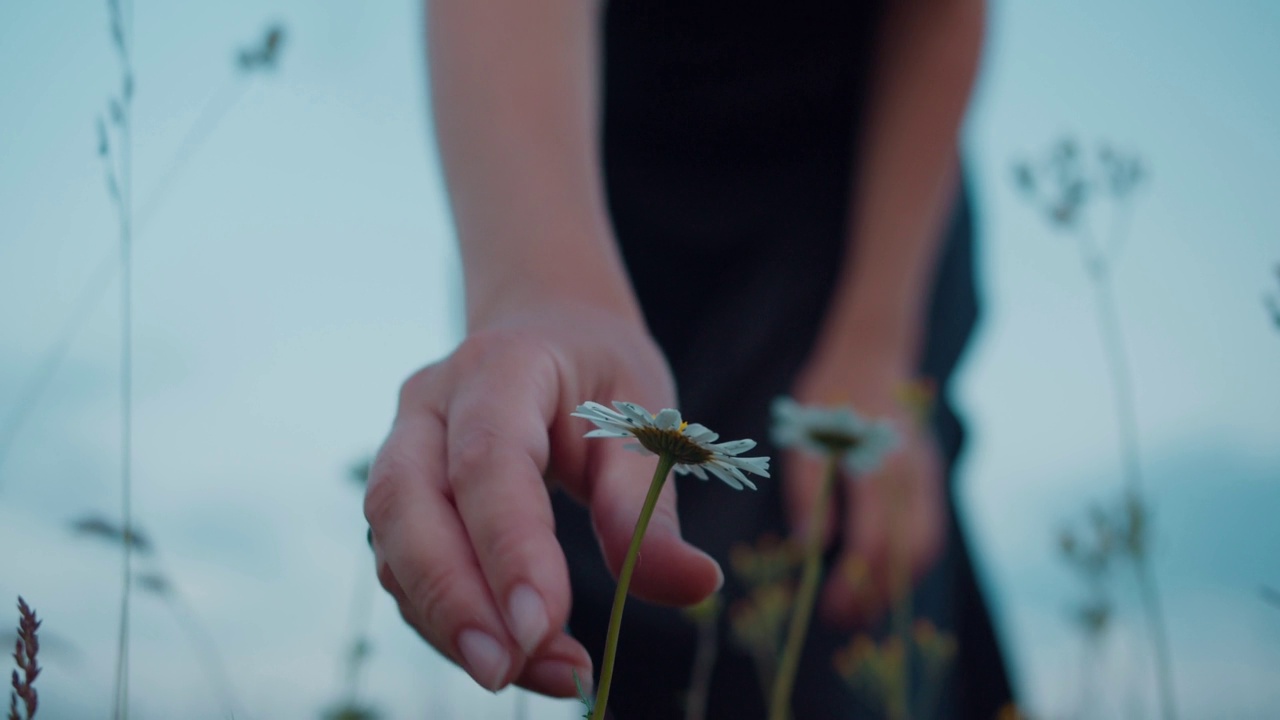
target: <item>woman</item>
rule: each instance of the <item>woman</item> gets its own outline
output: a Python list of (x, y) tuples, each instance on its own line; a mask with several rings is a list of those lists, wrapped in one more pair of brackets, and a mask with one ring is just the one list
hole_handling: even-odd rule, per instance
[[(468, 336), (456, 351), (406, 381), (394, 427), (375, 464), (366, 501), (382, 582), (423, 637), (490, 690), (513, 682), (551, 695), (573, 695), (573, 673), (589, 678), (599, 654), (616, 572), (642, 501), (652, 463), (608, 443), (588, 443), (569, 413), (580, 401), (626, 399), (654, 408), (678, 406), (725, 436), (764, 439), (769, 401), (785, 392), (807, 402), (846, 401), (870, 414), (894, 417), (907, 434), (903, 448), (880, 471), (845, 485), (830, 561), (867, 568), (864, 583), (830, 572), (795, 694), (796, 717), (855, 717), (860, 700), (836, 678), (829, 658), (852, 624), (876, 623), (889, 599), (887, 488), (906, 487), (905, 529), (918, 611), (957, 636), (960, 655), (938, 711), (943, 717), (990, 717), (1008, 698), (1007, 682), (953, 513), (945, 477), (960, 447), (960, 427), (945, 400), (945, 385), (972, 325), (974, 313), (966, 209), (957, 167), (957, 134), (977, 67), (983, 20), (980, 0), (902, 0), (891, 3), (617, 0), (604, 7), (584, 0), (430, 0), (426, 9), (435, 123), (465, 267)], [(697, 602), (719, 587), (729, 546), (768, 532), (798, 532), (812, 502), (819, 472), (802, 458), (784, 456), (780, 473), (753, 495), (693, 483), (668, 484), (645, 541), (631, 591), (646, 601), (628, 606), (611, 708), (621, 719), (677, 717), (689, 670), (691, 632), (670, 606)], [(762, 718), (762, 695), (742, 653), (725, 643), (712, 685), (709, 717)], [(922, 373), (940, 382), (936, 433), (915, 431), (895, 400), (896, 389)], [(728, 577), (730, 599), (742, 589)]]

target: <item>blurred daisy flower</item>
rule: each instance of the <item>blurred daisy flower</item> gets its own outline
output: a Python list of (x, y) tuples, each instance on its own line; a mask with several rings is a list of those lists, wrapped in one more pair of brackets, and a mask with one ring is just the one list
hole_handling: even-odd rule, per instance
[(768, 477), (769, 457), (738, 457), (742, 453), (755, 447), (757, 442), (747, 439), (718, 443), (719, 436), (701, 424), (684, 422), (678, 409), (663, 409), (655, 415), (635, 403), (614, 401), (616, 411), (594, 402), (585, 402), (571, 415), (589, 420), (598, 428), (587, 433), (585, 437), (634, 438), (637, 442), (625, 446), (643, 454), (666, 455), (674, 460), (674, 470), (681, 474), (691, 474), (706, 481), (709, 473), (735, 489), (757, 488), (745, 473)]
[(773, 404), (772, 440), (780, 448), (799, 448), (825, 456), (836, 455), (848, 470), (858, 473), (868, 473), (878, 468), (885, 458), (899, 444), (899, 435), (887, 420), (864, 418), (848, 406), (810, 406), (802, 405), (787, 397), (779, 397)]

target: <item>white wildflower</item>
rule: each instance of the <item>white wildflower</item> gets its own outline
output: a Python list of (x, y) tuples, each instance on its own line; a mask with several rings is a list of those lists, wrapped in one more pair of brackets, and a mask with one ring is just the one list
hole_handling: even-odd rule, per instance
[(757, 442), (748, 439), (717, 443), (719, 436), (701, 424), (683, 422), (678, 410), (665, 408), (654, 416), (638, 404), (614, 401), (615, 411), (595, 402), (585, 402), (571, 415), (592, 421), (599, 428), (586, 433), (585, 437), (634, 438), (638, 442), (625, 446), (643, 454), (668, 455), (673, 458), (675, 472), (691, 475), (707, 481), (709, 472), (735, 489), (756, 488), (745, 473), (768, 477), (769, 457), (738, 457), (742, 453), (755, 447)]
[(785, 397), (779, 397), (773, 404), (773, 423), (771, 437), (778, 448), (800, 448), (824, 455), (837, 454), (845, 467), (856, 473), (869, 473), (878, 468), (888, 454), (898, 446), (899, 436), (889, 421), (866, 419), (847, 406), (805, 406)]

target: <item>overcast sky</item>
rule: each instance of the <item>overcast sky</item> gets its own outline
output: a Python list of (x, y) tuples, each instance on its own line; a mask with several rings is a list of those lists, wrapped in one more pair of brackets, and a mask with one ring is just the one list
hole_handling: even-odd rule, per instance
[[(229, 1), (217, 4), (136, 2), (136, 194), (139, 210), (136, 258), (136, 517), (159, 547), (158, 560), (212, 634), (246, 717), (313, 718), (340, 694), (341, 656), (361, 589), (372, 582), (357, 489), (346, 478), (348, 464), (375, 448), (388, 426), (400, 380), (456, 343), (456, 264), (423, 90), (420, 14), (414, 2)], [(1065, 613), (1081, 588), (1053, 554), (1056, 530), (1119, 485), (1115, 422), (1088, 284), (1071, 238), (1051, 231), (1012, 190), (1010, 165), (1070, 133), (1088, 145), (1103, 140), (1144, 157), (1152, 176), (1134, 203), (1128, 244), (1115, 269), (1121, 318), (1131, 351), (1146, 472), (1156, 505), (1155, 566), (1165, 593), (1179, 694), (1187, 717), (1265, 718), (1280, 713), (1280, 611), (1260, 599), (1264, 583), (1280, 587), (1280, 443), (1280, 336), (1262, 308), (1280, 258), (1280, 92), (1280, 10), (1271, 2), (1163, 3), (1159, 13), (1095, 1), (1064, 4), (993, 2), (983, 75), (966, 131), (965, 150), (980, 205), (984, 321), (955, 388), (973, 430), (959, 493), (1021, 690), (1031, 709), (1057, 716), (1071, 711), (1079, 686), (1081, 647)], [(116, 238), (93, 127), (119, 77), (102, 1), (0, 4), (0, 422), (5, 424)], [(118, 511), (118, 317), (114, 284), (89, 317), (0, 465), (0, 602), (22, 592), (47, 618), (41, 718), (101, 717), (110, 703), (118, 589), (116, 549), (70, 535), (70, 519)], [(372, 608), (373, 654), (362, 692), (392, 717), (511, 718), (512, 693), (487, 696), (415, 639), (379, 592)], [(139, 597), (135, 613), (132, 690), (136, 717), (221, 718), (219, 701), (181, 624), (153, 597)], [(1101, 667), (1142, 679), (1149, 670), (1139, 618), (1128, 601)], [(236, 78), (233, 55), (276, 20), (288, 26), (281, 66), (270, 75)], [(1098, 713), (1118, 716), (1151, 704), (1149, 693), (1112, 684), (1100, 696)], [(177, 173), (162, 179), (200, 117), (214, 119)], [(538, 718), (573, 718), (572, 705), (538, 703)]]

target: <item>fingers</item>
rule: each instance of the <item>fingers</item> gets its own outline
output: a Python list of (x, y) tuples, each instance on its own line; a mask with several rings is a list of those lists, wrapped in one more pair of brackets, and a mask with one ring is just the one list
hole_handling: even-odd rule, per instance
[[(528, 658), (519, 677), (515, 680), (516, 684), (528, 690), (553, 697), (568, 698), (577, 696), (577, 686), (574, 676), (589, 693), (593, 680), (593, 664), (585, 648), (568, 634), (560, 633), (548, 641), (537, 656)], [(425, 637), (425, 629), (418, 624), (404, 594), (388, 586), (389, 591), (397, 601), (400, 611), (406, 622)]]
[(402, 412), (373, 465), (365, 501), (365, 513), (373, 530), (381, 580), (386, 588), (398, 597), (404, 617), (438, 650), (465, 669), (479, 684), (493, 691), (503, 687), (523, 670), (524, 659), (519, 647), (508, 632), (481, 573), (465, 531), (445, 491), (443, 460), (444, 429), (437, 415), (430, 412)]
[(586, 692), (592, 692), (593, 670), (590, 656), (579, 643), (567, 634), (560, 633), (549, 641), (538, 656), (529, 660), (516, 683), (529, 690), (554, 697), (568, 698), (577, 696), (577, 688), (573, 678), (575, 674)]
[[(630, 590), (635, 596), (657, 603), (682, 606), (696, 604), (717, 590), (723, 582), (723, 574), (718, 564), (708, 555), (682, 539), (677, 515), (675, 477), (669, 477), (666, 481), (643, 539)], [(624, 449), (622, 443), (596, 441), (588, 458), (587, 476), (592, 479), (588, 491), (588, 500), (594, 524), (607, 564), (616, 576), (620, 571), (656, 467), (657, 459)]]
[(824, 591), (822, 600), (824, 616), (838, 625), (869, 624), (875, 621), (905, 592), (932, 567), (944, 546), (947, 528), (944, 491), (937, 456), (929, 439), (917, 439), (901, 452), (893, 454), (883, 468), (850, 484), (845, 512), (846, 532), (845, 546)]
[(566, 622), (571, 601), (567, 565), (555, 534), (552, 507), (543, 479), (548, 453), (547, 428), (557, 404), (555, 384), (544, 377), (555, 370), (508, 353), (487, 362), (470, 374), (448, 402), (448, 483), (492, 597), (496, 599), (506, 627), (526, 654), (535, 654)]

